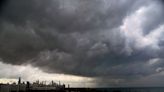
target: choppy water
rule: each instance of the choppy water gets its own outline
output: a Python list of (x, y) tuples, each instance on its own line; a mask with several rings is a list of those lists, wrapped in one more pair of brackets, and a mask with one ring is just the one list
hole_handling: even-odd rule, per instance
[(97, 88), (98, 91), (105, 92), (164, 92), (164, 87), (147, 87), (143, 88), (144, 87), (140, 88)]

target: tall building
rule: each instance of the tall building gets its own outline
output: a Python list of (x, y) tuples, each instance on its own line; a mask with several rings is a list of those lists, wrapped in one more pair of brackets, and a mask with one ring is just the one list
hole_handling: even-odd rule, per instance
[(21, 84), (21, 77), (19, 77), (18, 84)]

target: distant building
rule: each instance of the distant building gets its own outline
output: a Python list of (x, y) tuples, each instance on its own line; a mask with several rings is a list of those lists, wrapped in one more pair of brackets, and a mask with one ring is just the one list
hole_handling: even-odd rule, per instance
[(21, 84), (21, 77), (19, 77), (18, 82), (18, 84)]
[(56, 83), (52, 81), (49, 85), (48, 84), (47, 86), (45, 81), (43, 82), (41, 82), (37, 81), (31, 84), (28, 80), (27, 83), (21, 83), (21, 77), (19, 77), (18, 82), (18, 84), (15, 83), (11, 84), (0, 84), (0, 92), (30, 92), (30, 90), (35, 90), (33, 91), (42, 90), (47, 90), (45, 91), (52, 90), (64, 90), (65, 89), (65, 85), (64, 84), (62, 85)]

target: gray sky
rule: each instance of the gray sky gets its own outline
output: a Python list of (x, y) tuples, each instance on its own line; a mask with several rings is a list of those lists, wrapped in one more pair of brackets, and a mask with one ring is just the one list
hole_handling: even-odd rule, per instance
[[(12, 79), (21, 75), (26, 80), (30, 79), (30, 72), (35, 71), (35, 67), (49, 78), (53, 74), (64, 74), (63, 76), (68, 76), (73, 78), (78, 77), (86, 81), (92, 82), (92, 86), (163, 86), (164, 84), (161, 77), (164, 77), (164, 37), (163, 39), (164, 31), (164, 18), (163, 20), (164, 12), (164, 2), (161, 0), (8, 0), (5, 2), (1, 1), (0, 14), (0, 54), (1, 62), (0, 66), (4, 68), (0, 72), (0, 78), (5, 79), (5, 78)], [(7, 73), (13, 69), (12, 67), (17, 67), (16, 70), (20, 67), (25, 67), (25, 71), (30, 66), (32, 70), (28, 72), (22, 71), (18, 73), (9, 74)], [(37, 76), (42, 75), (38, 73)]]

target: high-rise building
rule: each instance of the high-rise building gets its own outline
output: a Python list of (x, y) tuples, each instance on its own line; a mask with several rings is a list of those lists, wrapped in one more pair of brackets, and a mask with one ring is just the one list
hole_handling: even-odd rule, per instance
[(21, 84), (21, 77), (19, 77), (18, 84)]

